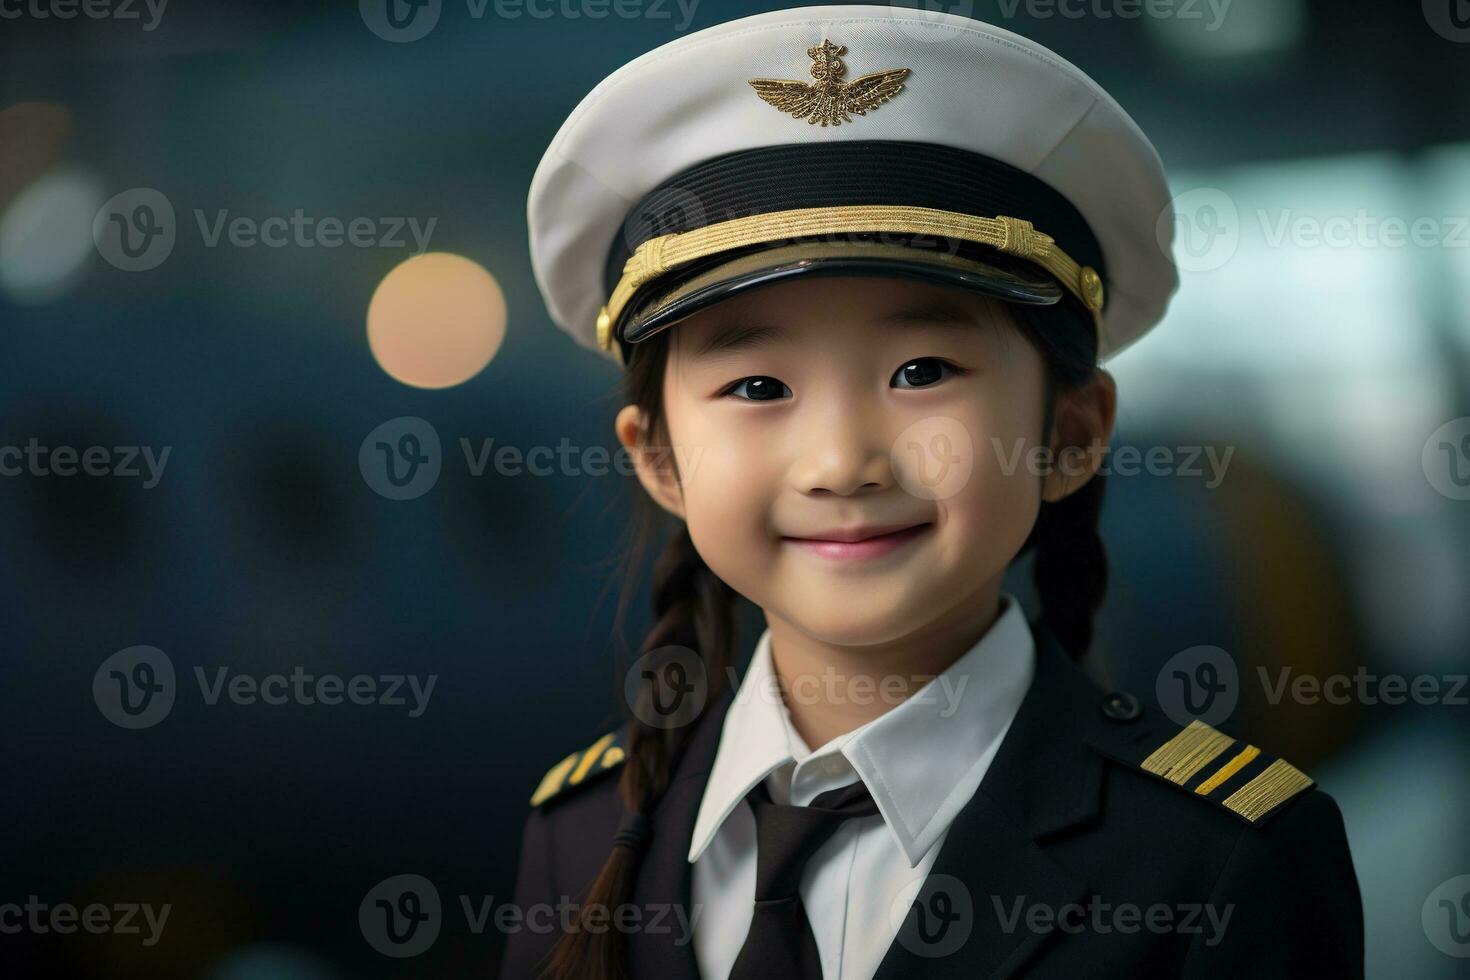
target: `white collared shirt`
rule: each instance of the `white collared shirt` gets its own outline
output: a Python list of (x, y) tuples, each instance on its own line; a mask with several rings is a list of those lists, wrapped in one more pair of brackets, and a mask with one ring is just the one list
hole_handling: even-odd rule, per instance
[(875, 974), (941, 847), (952, 821), (977, 790), (1031, 683), (1035, 669), (1035, 643), (1019, 601), (1002, 592), (1004, 608), (988, 632), (943, 673), (893, 709), (811, 752), (794, 728), (775, 682), (768, 630), (763, 633), (723, 725), (719, 748), (703, 795), (690, 847), (695, 952), (702, 980), (727, 980), (752, 919), (756, 866), (755, 823), (745, 796), (763, 777), (774, 802), (808, 805), (817, 794), (863, 780), (877, 804), (879, 815), (847, 820), (807, 863), (798, 888), (815, 936), (825, 980), (867, 980)]

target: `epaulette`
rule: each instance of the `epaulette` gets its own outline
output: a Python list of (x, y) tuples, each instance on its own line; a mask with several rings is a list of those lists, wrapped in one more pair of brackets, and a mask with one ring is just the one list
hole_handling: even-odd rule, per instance
[(572, 753), (555, 765), (545, 774), (530, 800), (531, 806), (537, 806), (573, 787), (588, 783), (596, 776), (614, 769), (624, 761), (623, 733), (620, 729), (604, 735), (587, 748)]
[(1273, 757), (1252, 744), (1244, 744), (1196, 719), (1160, 744), (1157, 737), (1132, 743), (1120, 742), (1097, 746), (1112, 757), (1217, 805), (1256, 827), (1281, 810), (1284, 804), (1315, 784), (1312, 779), (1283, 759)]

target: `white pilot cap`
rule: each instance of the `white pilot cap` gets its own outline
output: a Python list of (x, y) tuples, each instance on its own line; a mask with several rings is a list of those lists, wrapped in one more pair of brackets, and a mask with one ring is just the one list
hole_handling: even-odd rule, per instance
[[(752, 275), (750, 253), (768, 245), (791, 267), (811, 268), (833, 259), (791, 260), (791, 246), (855, 233), (952, 235), (970, 248), (937, 272), (984, 281), (996, 255), (995, 292), (1020, 302), (1055, 303), (1064, 291), (1092, 310), (1103, 358), (1131, 344), (1161, 319), (1179, 280), (1170, 249), (1174, 219), (1162, 164), (1152, 144), (1119, 105), (1084, 73), (1051, 51), (1014, 33), (969, 18), (886, 6), (819, 6), (757, 14), (685, 36), (631, 61), (604, 80), (574, 110), (545, 153), (531, 184), (528, 213), (533, 270), (553, 320), (580, 343), (618, 356), (630, 328), (649, 333), (687, 313), (690, 297), (719, 298), (720, 262), (742, 255), (744, 276)], [(676, 288), (691, 275), (700, 276), (700, 289)]]

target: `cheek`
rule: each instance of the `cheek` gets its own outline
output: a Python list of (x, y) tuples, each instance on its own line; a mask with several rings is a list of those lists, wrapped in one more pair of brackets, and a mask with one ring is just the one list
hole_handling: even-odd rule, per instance
[(947, 538), (978, 549), (987, 561), (1000, 555), (1006, 561), (1019, 550), (1039, 514), (1042, 480), (1037, 468), (1036, 453), (1042, 422), (1039, 398), (1028, 397), (1034, 392), (1024, 386), (971, 400), (963, 422), (971, 438), (972, 465), (969, 477), (957, 493), (939, 503), (943, 512), (959, 533)]
[(949, 538), (973, 550), (975, 559), (986, 567), (1008, 564), (1024, 543), (1039, 513), (1041, 492), (1039, 479), (1033, 476), (1024, 465), (1014, 471), (997, 464), (992, 456), (985, 467), (977, 469), (966, 489), (947, 502), (947, 514), (957, 533)]
[(764, 461), (759, 445), (748, 445), (729, 434), (713, 432), (707, 434), (709, 438), (693, 441), (681, 449), (687, 463), (686, 504), (691, 520), (736, 520), (746, 523), (761, 512), (768, 483), (762, 465)]
[(760, 544), (768, 538), (767, 516), (771, 510), (769, 498), (778, 484), (772, 469), (776, 465), (758, 426), (739, 424), (726, 412), (710, 410), (710, 405), (682, 403), (670, 404), (668, 419), (670, 435), (683, 480), (685, 519), (692, 539), (707, 564), (728, 581), (746, 577), (736, 569), (754, 559), (764, 560)]

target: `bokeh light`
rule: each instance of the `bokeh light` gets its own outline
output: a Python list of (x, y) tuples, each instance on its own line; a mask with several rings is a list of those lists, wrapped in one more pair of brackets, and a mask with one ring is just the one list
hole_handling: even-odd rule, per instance
[(52, 300), (70, 290), (93, 250), (92, 224), (103, 197), (99, 183), (92, 177), (69, 169), (46, 174), (22, 189), (0, 217), (0, 291), (20, 303), (38, 303)]
[(496, 354), (505, 336), (507, 310), (503, 292), (493, 275), (470, 259), (447, 253), (428, 253), (405, 260), (385, 277), (373, 295), (367, 315), (368, 340), (376, 362), (391, 377), (413, 387), (436, 389), (459, 385), (478, 374)]

